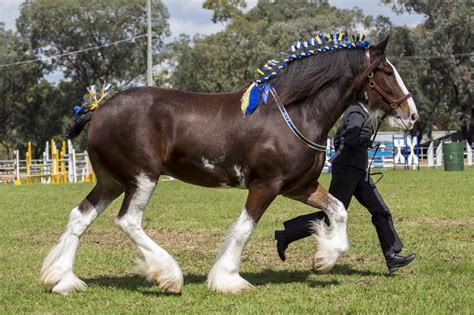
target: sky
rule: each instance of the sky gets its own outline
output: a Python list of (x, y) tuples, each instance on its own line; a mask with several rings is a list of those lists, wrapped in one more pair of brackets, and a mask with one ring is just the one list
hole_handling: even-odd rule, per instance
[[(182, 33), (192, 35), (197, 33), (204, 34), (211, 34), (223, 29), (223, 25), (220, 23), (215, 24), (211, 22), (212, 14), (210, 11), (202, 9), (203, 0), (162, 0), (168, 8), (170, 15), (170, 28), (172, 33), (171, 37), (168, 41)], [(424, 18), (419, 15), (409, 14), (397, 15), (391, 11), (390, 6), (379, 4), (379, 0), (329, 0), (329, 3), (337, 7), (350, 9), (356, 6), (363, 9), (365, 15), (384, 15), (389, 17), (395, 25), (407, 25), (412, 26), (421, 22)], [(15, 29), (15, 20), (19, 14), (19, 9), (23, 0), (0, 0), (0, 21), (5, 23), (6, 29)], [(249, 9), (255, 6), (258, 0), (247, 0), (248, 8)]]

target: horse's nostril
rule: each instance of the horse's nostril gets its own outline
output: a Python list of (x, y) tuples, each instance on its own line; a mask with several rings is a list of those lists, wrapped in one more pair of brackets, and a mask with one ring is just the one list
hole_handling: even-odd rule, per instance
[(417, 121), (419, 117), (417, 113), (412, 113), (410, 117), (410, 118), (412, 122), (416, 122)]

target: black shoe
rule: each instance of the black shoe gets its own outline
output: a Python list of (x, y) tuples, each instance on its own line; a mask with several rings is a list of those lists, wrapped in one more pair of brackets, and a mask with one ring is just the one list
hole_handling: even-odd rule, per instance
[(393, 254), (390, 256), (386, 257), (387, 266), (389, 270), (390, 274), (395, 272), (400, 268), (407, 265), (413, 261), (415, 259), (416, 255), (413, 253), (407, 256), (402, 256), (397, 254)]
[(285, 261), (286, 259), (285, 252), (289, 244), (289, 242), (285, 234), (285, 231), (283, 230), (278, 230), (276, 231), (275, 232), (275, 240), (277, 240), (277, 251), (279, 256), (282, 261)]

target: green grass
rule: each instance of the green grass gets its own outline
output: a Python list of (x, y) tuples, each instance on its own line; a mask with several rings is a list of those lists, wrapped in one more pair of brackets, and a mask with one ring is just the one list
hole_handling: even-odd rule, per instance
[[(406, 246), (405, 253), (413, 251), (418, 255), (414, 263), (393, 276), (388, 275), (368, 212), (354, 200), (349, 211), (349, 235), (351, 246), (349, 254), (341, 259), (335, 269), (327, 275), (317, 275), (311, 272), (314, 239), (309, 238), (289, 246), (287, 263), (280, 262), (276, 254), (273, 231), (282, 227), (282, 222), (294, 216), (313, 211), (308, 206), (280, 197), (272, 204), (260, 222), (243, 255), (241, 273), (256, 287), (240, 295), (228, 295), (209, 292), (204, 282), (228, 227), (239, 216), (247, 191), (232, 189), (207, 189), (172, 181), (160, 182), (145, 215), (144, 226), (149, 234), (177, 259), (184, 272), (185, 285), (181, 296), (168, 296), (132, 272), (138, 254), (133, 244), (114, 226), (113, 221), (120, 204), (119, 199), (98, 219), (82, 239), (75, 266), (75, 273), (89, 285), (86, 292), (65, 297), (46, 292), (38, 280), (42, 261), (65, 228), (69, 212), (91, 189), (92, 185), (25, 185), (18, 187), (0, 184), (0, 313), (230, 313), (421, 313), (425, 314), (470, 313), (474, 310), (473, 270), (474, 202), (474, 169), (463, 172), (423, 171), (388, 171), (379, 187), (392, 210), (396, 226)], [(323, 175), (321, 181), (327, 186), (329, 175)]]

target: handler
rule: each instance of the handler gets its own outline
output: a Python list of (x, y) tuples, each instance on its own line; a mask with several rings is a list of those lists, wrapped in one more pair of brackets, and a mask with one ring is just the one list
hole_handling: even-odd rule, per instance
[[(336, 133), (334, 141), (336, 154), (332, 159), (332, 178), (329, 193), (342, 202), (347, 210), (353, 195), (372, 214), (372, 222), (375, 227), (383, 253), (385, 257), (388, 269), (392, 273), (414, 260), (415, 254), (404, 256), (399, 255), (403, 245), (394, 227), (390, 211), (369, 175), (367, 170), (368, 166), (368, 150), (372, 145), (371, 140), (374, 130), (369, 118), (369, 114), (363, 103), (357, 103), (352, 105), (345, 111), (341, 124)], [(277, 242), (277, 250), (281, 260), (285, 261), (285, 251), (291, 242), (310, 236), (312, 232), (311, 226), (314, 220), (324, 220), (329, 223), (326, 215), (322, 210), (311, 214), (299, 216), (283, 223), (286, 230), (275, 231), (275, 238)]]

